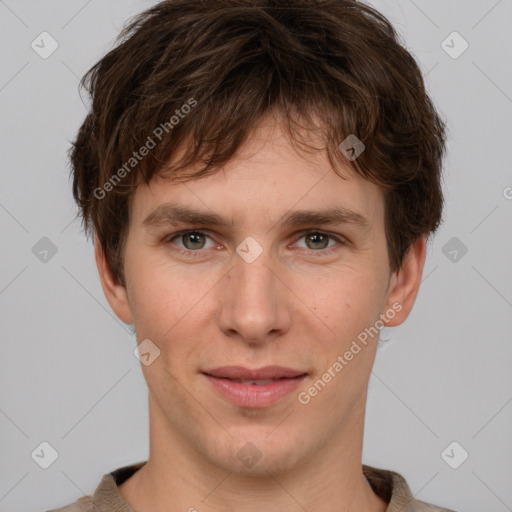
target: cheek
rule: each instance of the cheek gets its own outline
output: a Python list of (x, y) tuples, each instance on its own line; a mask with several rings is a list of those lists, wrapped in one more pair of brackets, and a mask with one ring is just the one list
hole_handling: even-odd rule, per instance
[(131, 284), (129, 296), (136, 329), (137, 338), (139, 342), (148, 339), (154, 342), (161, 351), (161, 360), (173, 374), (179, 365), (184, 366), (187, 361), (194, 362), (193, 353), (199, 349), (197, 345), (202, 338), (197, 335), (198, 325), (203, 319), (208, 317), (208, 308), (211, 304), (207, 292), (215, 283), (209, 284), (208, 280), (198, 279), (188, 276), (179, 275), (171, 269), (160, 266), (144, 266), (140, 265)]
[(127, 267), (131, 273), (131, 279), (129, 289), (129, 299), (136, 326), (142, 328), (149, 328), (154, 335), (162, 336), (183, 318), (192, 307), (200, 300), (202, 287), (198, 286), (201, 281), (197, 280), (193, 282), (188, 278), (180, 274), (176, 266), (165, 262), (158, 261), (143, 253), (139, 254), (135, 252), (132, 256), (131, 261), (127, 263)]
[(301, 280), (297, 287), (297, 294), (310, 312), (309, 316), (323, 326), (330, 338), (336, 337), (336, 341), (341, 344), (350, 337), (356, 335), (359, 331), (375, 321), (383, 304), (384, 291), (384, 284), (379, 283), (377, 276), (359, 271), (355, 272), (332, 273), (329, 277), (325, 277), (320, 281)]
[[(380, 312), (379, 303), (375, 299), (376, 290), (370, 290), (370, 283), (365, 283), (366, 287), (360, 286), (351, 292), (342, 286), (336, 288), (336, 292), (345, 293), (340, 301), (323, 302), (323, 307), (329, 310), (328, 319), (329, 328), (337, 335), (329, 334), (329, 338), (314, 338), (311, 353), (323, 354), (318, 360), (317, 372), (305, 392), (304, 399), (310, 399), (314, 407), (321, 411), (335, 423), (343, 420), (348, 412), (356, 407), (363, 398), (375, 359), (378, 336), (378, 331), (373, 328)], [(322, 307), (318, 305), (317, 312)], [(331, 405), (338, 404), (337, 408)]]

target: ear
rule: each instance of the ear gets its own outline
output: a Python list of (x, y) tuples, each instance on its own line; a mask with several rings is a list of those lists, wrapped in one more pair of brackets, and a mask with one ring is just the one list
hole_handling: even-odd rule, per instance
[(94, 241), (95, 251), (95, 257), (102, 287), (104, 294), (114, 313), (126, 324), (132, 324), (133, 320), (131, 311), (128, 300), (126, 288), (119, 282), (118, 278), (114, 276), (106, 261), (105, 255), (96, 236)]
[[(426, 254), (426, 240), (424, 236), (421, 236), (411, 245), (404, 258), (401, 268), (392, 274), (390, 280), (386, 306), (382, 319), (386, 327), (391, 327), (399, 325), (405, 321), (413, 307), (418, 293), (421, 282)], [(396, 312), (391, 319), (391, 314), (386, 314), (386, 310)]]

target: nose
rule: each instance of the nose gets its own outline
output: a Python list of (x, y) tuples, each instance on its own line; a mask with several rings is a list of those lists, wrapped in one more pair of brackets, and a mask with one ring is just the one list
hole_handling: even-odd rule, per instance
[(274, 341), (290, 329), (291, 321), (289, 306), (291, 292), (279, 278), (270, 256), (262, 254), (253, 263), (248, 263), (237, 256), (238, 260), (225, 277), (221, 287), (221, 301), (219, 319), (219, 327), (226, 336), (238, 339), (253, 346), (261, 345)]

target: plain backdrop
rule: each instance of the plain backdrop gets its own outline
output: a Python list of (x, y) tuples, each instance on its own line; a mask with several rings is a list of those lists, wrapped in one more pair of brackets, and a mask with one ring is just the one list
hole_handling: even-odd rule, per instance
[[(0, 228), (2, 233), (0, 276), (1, 353), (0, 364), (0, 510), (13, 512), (46, 510), (64, 505), (93, 492), (103, 474), (147, 458), (149, 434), (146, 385), (133, 351), (137, 343), (130, 329), (113, 315), (102, 293), (93, 256), (93, 246), (76, 222), (66, 152), (86, 114), (87, 98), (79, 98), (78, 79), (110, 48), (125, 21), (156, 2), (147, 0), (38, 0), (0, 0), (0, 72), (1, 144)], [(512, 277), (510, 266), (512, 259), (512, 117), (511, 0), (372, 1), (389, 18), (423, 68), (430, 94), (448, 125), (448, 154), (445, 163), (444, 187), (446, 200), (443, 225), (429, 246), (422, 286), (413, 312), (403, 326), (385, 330), (370, 383), (363, 462), (403, 473), (417, 498), (465, 512), (512, 511)], [(36, 455), (42, 451), (57, 458), (46, 470), (41, 467)], [(45, 59), (40, 54), (57, 44), (56, 50)]]

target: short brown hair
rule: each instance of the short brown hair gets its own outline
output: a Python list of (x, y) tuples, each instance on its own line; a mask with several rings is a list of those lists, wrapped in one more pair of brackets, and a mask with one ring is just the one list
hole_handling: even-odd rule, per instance
[[(120, 33), (116, 46), (88, 71), (81, 82), (92, 98), (92, 106), (69, 151), (73, 177), (73, 195), (79, 207), (86, 233), (95, 233), (111, 269), (123, 284), (123, 247), (129, 220), (129, 200), (136, 186), (163, 171), (180, 181), (212, 174), (231, 158), (246, 139), (255, 123), (267, 113), (280, 113), (292, 142), (298, 139), (294, 127), (303, 126), (322, 134), (329, 160), (336, 171), (336, 163), (348, 164), (360, 175), (383, 189), (385, 201), (385, 229), (391, 271), (398, 270), (411, 244), (422, 235), (430, 236), (441, 222), (443, 197), (440, 180), (445, 146), (445, 123), (441, 120), (425, 90), (422, 74), (413, 56), (404, 47), (391, 24), (380, 12), (356, 0), (165, 0), (133, 18)], [(351, 133), (364, 143), (365, 149), (356, 160), (347, 159), (338, 146)], [(167, 164), (179, 145), (187, 143), (188, 150), (172, 169)], [(135, 163), (134, 150), (151, 146), (149, 138), (156, 144)], [(201, 162), (200, 171), (186, 173), (187, 167)]]

